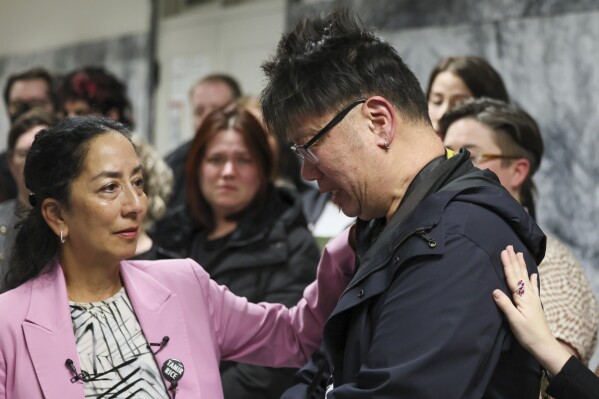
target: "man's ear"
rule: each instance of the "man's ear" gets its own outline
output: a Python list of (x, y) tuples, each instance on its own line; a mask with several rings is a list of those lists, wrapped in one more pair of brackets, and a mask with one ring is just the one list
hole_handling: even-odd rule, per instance
[(509, 181), (510, 186), (514, 190), (519, 190), (528, 176), (530, 172), (530, 163), (528, 159), (524, 158), (519, 158), (512, 161), (510, 168), (512, 172)]
[(395, 126), (397, 121), (397, 117), (393, 105), (383, 97), (379, 96), (373, 96), (366, 101), (363, 113), (366, 112), (370, 122), (371, 131), (377, 136), (377, 145), (384, 149), (388, 149), (393, 141), (395, 134)]
[(68, 228), (63, 217), (63, 205), (58, 201), (52, 198), (46, 198), (42, 203), (41, 207), (41, 211), (42, 215), (46, 222), (56, 235), (60, 236), (62, 231), (64, 237), (68, 236)]

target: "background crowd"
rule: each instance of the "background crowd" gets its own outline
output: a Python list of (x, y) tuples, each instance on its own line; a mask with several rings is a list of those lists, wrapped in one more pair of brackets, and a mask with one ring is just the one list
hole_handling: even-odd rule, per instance
[[(193, 137), (162, 158), (141, 134), (133, 133), (131, 137), (142, 166), (148, 209), (132, 259), (148, 260), (190, 258), (203, 266), (213, 280), (252, 302), (273, 302), (290, 306), (299, 301), (304, 290), (316, 276), (319, 255), (326, 242), (346, 229), (356, 218), (344, 216), (332, 192), (321, 192), (312, 182), (305, 162), (297, 158), (285, 137), (294, 138), (297, 132), (276, 136), (273, 131), (279, 120), (267, 113), (265, 122), (258, 99), (245, 95), (235, 77), (217, 71), (198, 78), (186, 94), (193, 113)], [(432, 128), (451, 154), (467, 150), (473, 165), (482, 170), (488, 169), (496, 175), (500, 183), (534, 220), (537, 215), (537, 190), (533, 177), (540, 167), (545, 151), (543, 135), (538, 123), (526, 110), (526, 101), (509, 95), (501, 75), (486, 59), (475, 56), (458, 54), (440, 59), (430, 74), (428, 82), (421, 81)], [(11, 279), (4, 279), (19, 224), (35, 204), (24, 180), (25, 159), (37, 133), (61, 120), (81, 116), (98, 116), (120, 123), (135, 133), (136, 125), (126, 84), (102, 65), (88, 65), (59, 76), (41, 66), (12, 72), (3, 87), (4, 101), (10, 123), (5, 151), (0, 155), (0, 292), (13, 288)], [(549, 328), (560, 346), (587, 366), (596, 349), (599, 324), (599, 305), (582, 266), (566, 243), (544, 230), (547, 237), (544, 259), (538, 266), (541, 299)], [(222, 361), (220, 370), (225, 398), (278, 398), (294, 384), (295, 369), (280, 369)], [(287, 133), (301, 119), (285, 119)], [(387, 151), (395, 145), (386, 142), (380, 147)], [(354, 108), (346, 108), (340, 119)], [(537, 256), (531, 252), (529, 262)]]

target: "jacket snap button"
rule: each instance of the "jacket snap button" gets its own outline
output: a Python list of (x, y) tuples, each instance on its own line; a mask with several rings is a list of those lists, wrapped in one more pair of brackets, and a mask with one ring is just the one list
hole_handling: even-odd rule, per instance
[(362, 289), (358, 292), (358, 296), (359, 298), (364, 296), (365, 293), (363, 289)]

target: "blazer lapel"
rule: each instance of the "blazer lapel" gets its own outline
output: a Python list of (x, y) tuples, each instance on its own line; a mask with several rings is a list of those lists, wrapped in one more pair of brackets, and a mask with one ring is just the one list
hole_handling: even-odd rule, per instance
[(56, 264), (53, 271), (38, 278), (32, 284), (31, 300), (28, 313), (22, 326), (29, 353), (41, 388), (45, 397), (54, 398), (54, 397), (80, 399), (84, 396), (83, 385), (81, 381), (74, 383), (69, 382), (73, 375), (72, 371), (65, 365), (66, 359), (71, 359), (78, 370), (80, 370), (78, 357), (72, 325), (64, 276), (60, 265)]
[[(176, 294), (171, 291), (147, 273), (126, 262), (121, 263), (121, 275), (128, 295), (148, 343), (160, 343), (164, 337), (169, 337), (168, 343), (161, 348), (155, 356), (159, 370), (168, 359), (176, 359), (182, 362), (185, 370), (183, 377), (178, 381), (177, 396), (186, 397), (201, 398), (200, 387), (196, 375), (195, 365), (182, 308)], [(170, 382), (164, 379), (166, 386), (170, 388)], [(152, 350), (157, 351), (160, 347), (154, 346)]]

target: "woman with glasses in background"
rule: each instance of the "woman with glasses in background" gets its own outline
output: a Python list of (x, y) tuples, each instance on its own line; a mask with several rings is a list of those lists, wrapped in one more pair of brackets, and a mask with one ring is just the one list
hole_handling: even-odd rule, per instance
[[(544, 146), (539, 127), (533, 118), (519, 107), (495, 100), (482, 98), (468, 101), (444, 115), (439, 124), (439, 132), (446, 146), (454, 150), (464, 148), (470, 151), (474, 165), (482, 169), (488, 169), (496, 174), (500, 182), (527, 210), (536, 219), (535, 195), (536, 191), (532, 178), (539, 168), (543, 154)], [(547, 233), (547, 243), (545, 257), (538, 267), (541, 285), (541, 293), (549, 326), (557, 339), (568, 352), (577, 357), (586, 365), (593, 354), (597, 343), (597, 331), (599, 327), (599, 312), (597, 301), (582, 267), (569, 248), (553, 235)]]

